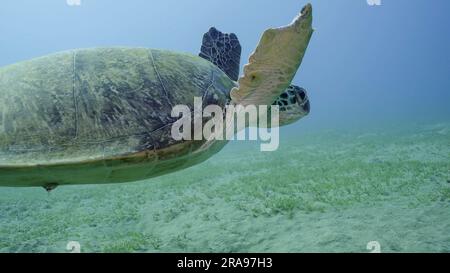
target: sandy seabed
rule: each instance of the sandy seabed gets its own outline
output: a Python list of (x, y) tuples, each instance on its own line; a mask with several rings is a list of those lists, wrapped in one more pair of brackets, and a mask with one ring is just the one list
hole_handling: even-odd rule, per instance
[(369, 252), (366, 247), (369, 241), (378, 241), (382, 252), (450, 252), (450, 124), (443, 123), (405, 128), (359, 131), (331, 130), (314, 133), (292, 134), (282, 140), (279, 151), (269, 153), (259, 152), (259, 144), (230, 143), (223, 151), (202, 164), (177, 173), (141, 182), (111, 185), (71, 186), (58, 188), (49, 194), (39, 188), (0, 188), (0, 252), (65, 252), (68, 241), (79, 241), (82, 252)]

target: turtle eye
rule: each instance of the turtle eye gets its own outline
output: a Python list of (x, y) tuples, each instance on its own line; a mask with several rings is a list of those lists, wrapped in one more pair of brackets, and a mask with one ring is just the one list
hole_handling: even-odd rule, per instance
[(303, 108), (306, 113), (310, 113), (311, 108), (310, 110), (310, 103), (308, 99), (305, 104), (304, 103)]

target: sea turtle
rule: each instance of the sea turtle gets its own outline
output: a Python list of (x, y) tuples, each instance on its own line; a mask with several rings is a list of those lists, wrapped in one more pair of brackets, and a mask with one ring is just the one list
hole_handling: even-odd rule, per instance
[(202, 97), (204, 105), (213, 104), (223, 107), (228, 104), (280, 105), (280, 125), (292, 123), (309, 113), (309, 101), (304, 90), (296, 86), (289, 86), (302, 60), (312, 33), (312, 7), (308, 3), (292, 23), (284, 27), (266, 30), (244, 69), (244, 75), (238, 79), (241, 47), (235, 34), (224, 34), (213, 27), (204, 35), (200, 56), (161, 50), (142, 48), (108, 48), (80, 49), (62, 52), (26, 61), (0, 68), (0, 186), (42, 186), (49, 191), (59, 185), (115, 183), (141, 180), (173, 172), (199, 163), (209, 158), (225, 145), (227, 141), (215, 141), (203, 149), (206, 140), (174, 140), (171, 136), (171, 125), (177, 120), (171, 116), (171, 110), (174, 105), (184, 104), (192, 107), (194, 96)]

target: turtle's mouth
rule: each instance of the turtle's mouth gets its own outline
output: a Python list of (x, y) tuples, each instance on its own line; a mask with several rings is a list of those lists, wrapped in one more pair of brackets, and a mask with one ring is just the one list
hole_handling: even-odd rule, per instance
[(295, 96), (296, 96), (298, 105), (305, 114), (305, 115), (309, 114), (310, 110), (310, 102), (306, 92), (307, 91), (302, 88), (298, 89), (300, 90), (296, 90)]

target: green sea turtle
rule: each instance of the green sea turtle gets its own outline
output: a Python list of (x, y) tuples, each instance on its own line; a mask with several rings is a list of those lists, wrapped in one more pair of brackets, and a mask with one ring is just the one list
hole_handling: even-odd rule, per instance
[(224, 34), (212, 27), (204, 36), (200, 56), (145, 48), (102, 48), (71, 50), (26, 61), (0, 68), (0, 186), (41, 186), (49, 190), (59, 185), (115, 183), (141, 180), (173, 172), (202, 162), (217, 152), (225, 145), (227, 141), (216, 141), (203, 150), (206, 140), (190, 141), (175, 141), (171, 136), (171, 125), (176, 121), (171, 115), (172, 106), (182, 104), (192, 106), (194, 96), (202, 97), (204, 105), (213, 104), (223, 107), (229, 103), (247, 105), (280, 105), (280, 125), (292, 123), (309, 113), (309, 101), (304, 90), (290, 84), (302, 60), (312, 33), (312, 7), (308, 3), (292, 23), (284, 27), (266, 30), (244, 69), (244, 75), (238, 79), (241, 48), (235, 34)]

